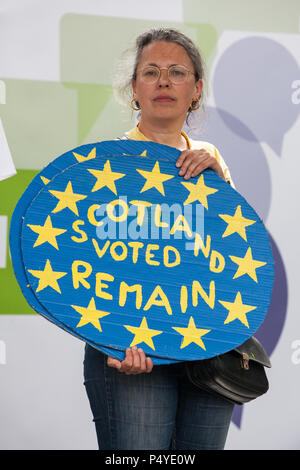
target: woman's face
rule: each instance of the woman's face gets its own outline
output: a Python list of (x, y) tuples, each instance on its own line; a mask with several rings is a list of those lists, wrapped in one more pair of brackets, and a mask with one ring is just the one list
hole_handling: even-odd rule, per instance
[[(134, 99), (139, 102), (141, 109), (141, 119), (150, 121), (157, 120), (165, 120), (177, 122), (181, 127), (186, 117), (186, 114), (192, 102), (198, 100), (202, 90), (203, 85), (202, 80), (195, 81), (194, 70), (193, 64), (191, 60), (183, 47), (175, 43), (161, 41), (157, 41), (149, 44), (143, 49), (137, 69), (136, 81), (132, 83)], [(167, 70), (161, 70), (160, 78), (153, 84), (145, 84), (140, 78), (139, 72), (147, 65), (155, 65), (159, 67), (168, 67), (172, 65), (182, 65), (192, 72), (188, 76), (186, 81), (179, 84), (174, 84), (169, 80)]]

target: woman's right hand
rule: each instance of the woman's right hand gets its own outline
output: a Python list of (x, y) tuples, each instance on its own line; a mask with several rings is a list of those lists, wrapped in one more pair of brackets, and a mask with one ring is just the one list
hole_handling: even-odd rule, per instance
[(152, 372), (153, 364), (151, 358), (145, 356), (145, 354), (142, 349), (135, 346), (126, 350), (126, 355), (124, 360), (122, 361), (119, 360), (110, 356), (108, 356), (107, 362), (107, 366), (116, 368), (119, 372), (123, 372), (127, 375), (133, 374), (148, 373)]

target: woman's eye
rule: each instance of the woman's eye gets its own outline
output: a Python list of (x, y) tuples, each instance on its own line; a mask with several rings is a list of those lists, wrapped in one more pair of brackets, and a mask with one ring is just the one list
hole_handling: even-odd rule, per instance
[(150, 69), (146, 70), (143, 72), (143, 76), (154, 77), (152, 76), (157, 76), (158, 72), (155, 70), (151, 69), (149, 70)]
[(170, 72), (172, 76), (178, 76), (176, 77), (183, 76), (185, 75), (185, 71), (184, 71), (177, 69), (172, 69)]

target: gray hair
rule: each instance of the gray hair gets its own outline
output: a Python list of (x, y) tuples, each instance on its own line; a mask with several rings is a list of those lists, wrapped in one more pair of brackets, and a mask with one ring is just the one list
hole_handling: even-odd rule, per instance
[[(125, 51), (117, 65), (117, 69), (113, 83), (114, 91), (116, 99), (123, 104), (128, 104), (133, 97), (131, 83), (136, 80), (136, 72), (142, 52), (144, 47), (153, 42), (158, 41), (162, 41), (175, 43), (183, 47), (193, 64), (195, 73), (195, 81), (201, 79), (205, 82), (205, 67), (204, 62), (198, 49), (191, 39), (178, 30), (169, 28), (159, 28), (157, 29), (151, 29), (143, 33), (137, 37), (134, 47)], [(203, 106), (203, 90), (201, 96), (201, 103)]]

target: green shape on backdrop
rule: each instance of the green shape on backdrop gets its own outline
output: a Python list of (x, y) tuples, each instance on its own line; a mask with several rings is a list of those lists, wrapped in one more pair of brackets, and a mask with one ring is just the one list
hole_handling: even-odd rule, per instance
[(66, 89), (61, 83), (53, 82), (29, 80), (5, 79), (6, 89), (6, 103), (1, 110), (1, 117), (9, 146), (16, 168), (27, 169), (41, 169), (52, 160), (69, 149), (75, 147), (77, 143), (77, 121), (76, 117), (77, 109), (77, 96), (74, 90)]
[(84, 142), (109, 100), (112, 96), (112, 85), (69, 83), (64, 83), (64, 86), (75, 91), (77, 95), (77, 144), (80, 145)]
[[(24, 297), (15, 277), (9, 253), (8, 234), (7, 232), (7, 263), (6, 268), (0, 268), (1, 299), (0, 306), (0, 314), (35, 314), (35, 312), (28, 304)], [(16, 175), (6, 180), (0, 182), (0, 214), (8, 216), (8, 226), (9, 228), (12, 213), (19, 199), (27, 187), (39, 171), (34, 170), (18, 170)]]
[(213, 25), (209, 24), (199, 24), (186, 22), (185, 25), (195, 30), (196, 36), (195, 42), (202, 54), (204, 61), (208, 64), (211, 60), (216, 49), (218, 39), (218, 35), (216, 29)]
[(290, 0), (285, 3), (280, 0), (254, 0), (250, 1), (230, 0), (211, 0), (207, 2), (201, 2), (193, 0), (182, 0), (182, 6), (184, 18), (186, 22), (212, 23), (216, 28), (219, 36), (224, 30), (232, 30), (250, 32), (268, 32), (299, 33), (300, 0)]

